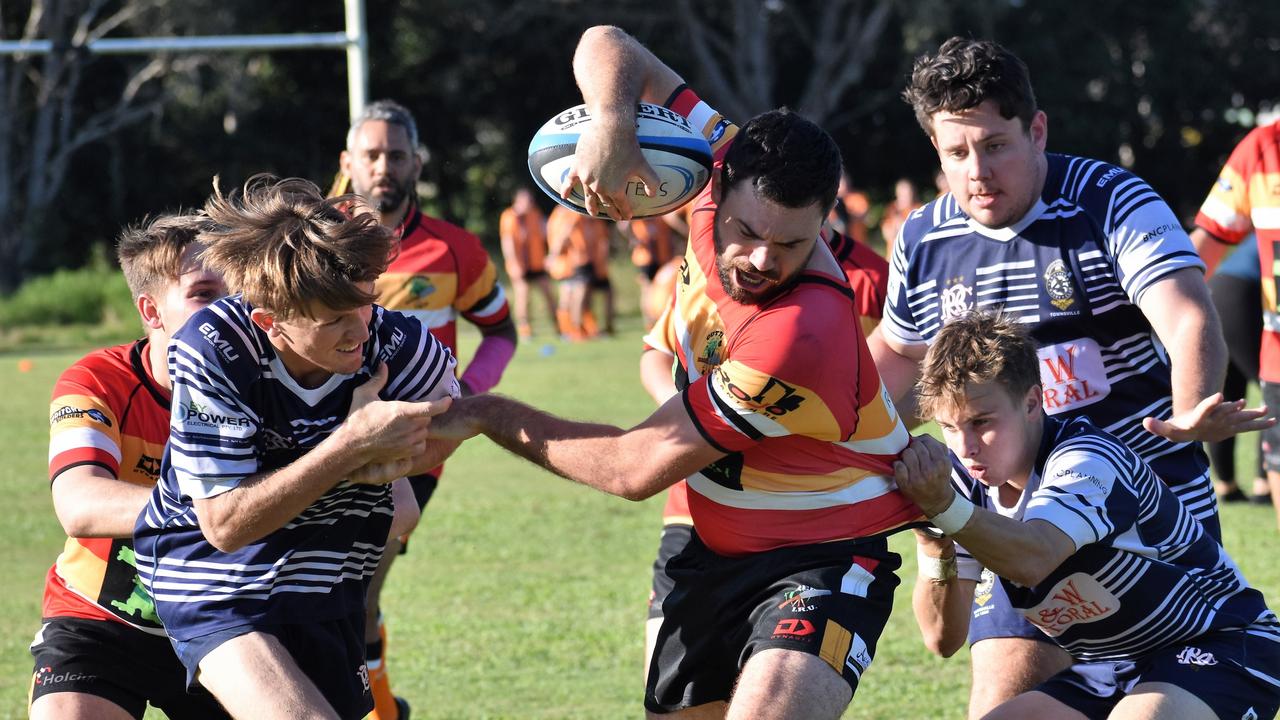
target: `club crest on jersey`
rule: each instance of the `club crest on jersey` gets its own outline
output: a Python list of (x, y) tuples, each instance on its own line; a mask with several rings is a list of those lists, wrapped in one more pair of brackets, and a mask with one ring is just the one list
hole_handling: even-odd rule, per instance
[(1207, 666), (1216, 665), (1219, 663), (1212, 653), (1190, 646), (1186, 646), (1177, 654), (1177, 661), (1181, 664), (1186, 665)]
[(721, 350), (722, 350), (724, 341), (724, 333), (719, 330), (715, 330), (707, 336), (702, 353), (696, 360), (699, 365), (699, 369), (701, 373), (705, 374), (712, 368), (719, 366), (723, 361)]
[(1045, 289), (1050, 298), (1050, 302), (1060, 310), (1065, 310), (1074, 303), (1074, 288), (1071, 275), (1062, 259), (1057, 259), (1052, 262), (1045, 271), (1043, 277)]
[(965, 285), (960, 278), (941, 292), (940, 298), (942, 318), (944, 322), (958, 318), (968, 313), (971, 309), (971, 298), (973, 291), (972, 287)]
[(406, 283), (405, 287), (407, 292), (415, 299), (422, 299), (429, 296), (435, 292), (436, 288), (433, 282), (427, 276), (412, 276)]

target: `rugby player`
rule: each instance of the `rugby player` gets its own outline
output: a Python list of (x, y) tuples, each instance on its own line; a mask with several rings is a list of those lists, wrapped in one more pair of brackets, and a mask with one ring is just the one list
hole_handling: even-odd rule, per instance
[[(204, 209), (214, 223), (202, 258), (239, 292), (196, 313), (172, 338), (169, 355), (174, 411), (158, 484), (135, 528), (138, 571), (185, 667), (188, 684), (203, 684), (236, 718), (360, 718), (373, 707), (365, 661), (365, 594), (392, 527), (392, 481), (437, 467), (456, 444), (427, 439), (429, 420), (459, 394), (452, 355), (415, 319), (373, 305), (375, 279), (382, 274), (393, 249), (393, 235), (369, 212), (348, 216), (349, 196), (326, 200), (311, 182), (256, 176), (237, 194), (215, 193)], [(416, 508), (408, 482), (396, 483), (396, 505)]]
[(118, 241), (118, 258), (146, 333), (139, 341), (92, 352), (63, 372), (55, 386), (51, 403), (49, 469), (54, 509), (68, 536), (64, 549), (47, 575), (42, 608), (42, 625), (30, 648), (36, 662), (29, 702), (30, 718), (101, 720), (142, 717), (148, 703), (174, 718), (221, 718), (227, 715), (207, 692), (186, 693), (185, 672), (166, 636), (151, 599), (139, 582), (134, 563), (133, 526), (159, 476), (162, 451), (169, 434), (171, 383), (165, 358), (170, 336), (194, 313), (227, 293), (222, 278), (199, 262), (196, 236), (205, 220), (197, 215), (166, 215), (123, 230)]
[[(460, 315), (480, 331), (482, 340), (458, 383), (463, 394), (484, 393), (496, 385), (515, 352), (517, 337), (503, 288), (497, 281), (497, 270), (477, 236), (448, 222), (424, 214), (418, 206), (416, 184), (422, 169), (417, 122), (406, 108), (388, 99), (368, 105), (351, 125), (339, 163), (352, 191), (377, 211), (380, 223), (399, 240), (393, 259), (375, 284), (378, 305), (418, 319), (431, 334), (457, 356), (457, 319)], [(386, 659), (386, 635), (379, 595), (395, 557), (408, 543), (392, 538), (373, 579), (367, 601), (366, 650), (376, 708), (371, 720), (395, 720), (408, 714), (408, 702), (392, 693)], [(409, 479), (420, 510), (424, 508), (437, 487), (444, 466)]]
[[(1243, 401), (1224, 401), (1220, 393), (1226, 362), (1225, 344), (1203, 277), (1203, 266), (1174, 213), (1145, 182), (1123, 168), (1086, 158), (1046, 153), (1047, 117), (1036, 105), (1027, 68), (1016, 56), (991, 41), (952, 38), (934, 54), (918, 58), (905, 96), (937, 152), (951, 191), (906, 218), (890, 261), (889, 297), (884, 320), (868, 340), (876, 364), (899, 410), (910, 416), (913, 386), (928, 344), (944, 324), (977, 308), (999, 308), (1027, 325), (1038, 346), (1045, 411), (1059, 420), (1085, 416), (1139, 452), (1215, 539), (1220, 537), (1215, 499), (1201, 442), (1262, 427), (1261, 411), (1245, 409)], [(1010, 608), (1000, 584), (987, 579), (970, 623), (973, 667), (969, 717), (974, 717), (1056, 673), (1071, 660)]]
[[(1277, 296), (1280, 285), (1280, 193), (1276, 190), (1280, 169), (1280, 120), (1252, 130), (1235, 148), (1197, 215), (1192, 236), (1210, 271), (1216, 268), (1229, 246), (1239, 244), (1252, 232), (1256, 232), (1262, 287), (1263, 323), (1258, 377), (1264, 401), (1274, 412), (1280, 405), (1280, 307)], [(1269, 487), (1269, 493), (1280, 527), (1280, 425), (1263, 430), (1263, 463)]]
[[(568, 421), (495, 395), (464, 398), (433, 422), (432, 432), (458, 440), (480, 432), (504, 447), (564, 477), (628, 499), (644, 499), (685, 478), (695, 528), (686, 547), (665, 566), (674, 588), (667, 598), (647, 680), (645, 710), (695, 716), (836, 718), (844, 711), (872, 657), (892, 605), (900, 559), (888, 550), (883, 534), (919, 519), (919, 511), (896, 491), (887, 475), (909, 435), (884, 394), (858, 325), (856, 300), (840, 266), (819, 234), (833, 204), (841, 168), (839, 149), (822, 129), (786, 110), (761, 114), (739, 129), (699, 99), (672, 70), (617, 27), (595, 27), (583, 34), (573, 61), (577, 79), (593, 118), (592, 131), (580, 138), (575, 166), (561, 192), (582, 179), (590, 211), (603, 207), (617, 220), (630, 216), (626, 179), (639, 174), (651, 190), (658, 185), (638, 149), (634, 114), (639, 100), (666, 106), (706, 135), (717, 158), (711, 182), (692, 210), (690, 246), (675, 300), (698, 352), (715, 351), (705, 374), (691, 366), (689, 385), (633, 429)], [(723, 324), (722, 338), (712, 338), (716, 322)]]
[(936, 420), (951, 454), (932, 438), (915, 439), (894, 468), (899, 488), (914, 499), (946, 537), (941, 539), (917, 531), (921, 573), (913, 594), (913, 607), (928, 647), (947, 657), (965, 643), (977, 581), (983, 566), (996, 573), (1013, 607), (1052, 642), (1081, 662), (994, 709), (986, 718), (1274, 718), (1280, 703), (1280, 623), (1225, 551), (1129, 446), (1083, 417), (1064, 420), (1044, 414), (1037, 348), (1017, 319), (975, 311), (942, 327), (926, 356), (919, 388), (921, 413)]
[(546, 303), (547, 310), (553, 329), (558, 326), (556, 315), (556, 301), (551, 289), (546, 264), (548, 249), (545, 216), (534, 201), (531, 191), (524, 186), (514, 193), (511, 206), (502, 211), (499, 224), (500, 241), (507, 272), (513, 291), (513, 308), (519, 337), (531, 337), (533, 332), (528, 308), (530, 287), (536, 287)]

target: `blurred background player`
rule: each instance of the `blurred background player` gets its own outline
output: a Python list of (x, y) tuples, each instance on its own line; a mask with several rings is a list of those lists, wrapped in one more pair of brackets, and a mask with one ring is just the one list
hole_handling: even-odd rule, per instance
[[(1210, 272), (1216, 267), (1230, 245), (1239, 243), (1252, 232), (1256, 232), (1261, 280), (1261, 303), (1263, 310), (1263, 325), (1258, 369), (1264, 403), (1273, 413), (1280, 409), (1280, 310), (1277, 293), (1280, 288), (1280, 192), (1276, 191), (1277, 179), (1280, 175), (1280, 120), (1255, 128), (1235, 148), (1197, 214), (1193, 237)], [(1280, 526), (1280, 425), (1263, 430), (1263, 457), (1272, 502)]]
[(893, 200), (885, 206), (879, 228), (884, 244), (886, 256), (891, 256), (892, 248), (902, 224), (910, 213), (922, 205), (914, 185), (908, 178), (901, 178), (895, 183)]
[[(1207, 282), (1221, 322), (1229, 359), (1223, 392), (1228, 397), (1245, 397), (1249, 385), (1258, 381), (1262, 328), (1262, 304), (1260, 264), (1256, 234), (1250, 234), (1209, 276)], [(1221, 501), (1246, 501), (1270, 505), (1270, 492), (1265, 473), (1261, 434), (1240, 439), (1257, 446), (1251, 494), (1247, 496), (1239, 485), (1235, 460), (1236, 438), (1232, 436), (1221, 441), (1205, 443), (1210, 458), (1216, 491)], [(1215, 242), (1202, 230), (1197, 229), (1191, 235), (1198, 248), (1205, 242)]]
[[(612, 315), (612, 292), (608, 274), (608, 253), (611, 228), (607, 221), (587, 216), (558, 204), (548, 218), (547, 231), (552, 263), (552, 274), (559, 282), (559, 298), (557, 316), (561, 336), (574, 342), (596, 336), (599, 330), (594, 314), (590, 312), (592, 294), (597, 289), (606, 291), (606, 316)], [(606, 317), (606, 327), (611, 330), (612, 317)]]
[(839, 232), (851, 238), (859, 244), (866, 245), (868, 241), (867, 215), (870, 209), (869, 197), (862, 191), (853, 187), (848, 170), (843, 170), (837, 192), (837, 201), (828, 217), (828, 224)]
[(65, 548), (47, 575), (42, 611), (42, 626), (30, 648), (36, 662), (28, 713), (35, 719), (111, 720), (142, 717), (148, 703), (175, 718), (224, 718), (228, 716), (207, 691), (186, 692), (185, 671), (162, 627), (151, 599), (139, 581), (134, 561), (133, 526), (159, 476), (161, 459), (169, 434), (171, 386), (166, 356), (169, 338), (192, 314), (227, 293), (221, 277), (199, 264), (196, 237), (205, 220), (195, 215), (169, 215), (123, 230), (118, 243), (118, 258), (146, 332), (142, 340), (92, 352), (66, 370), (56, 383), (51, 404), (49, 470), (55, 512), (68, 536)]
[(656, 217), (617, 222), (615, 226), (631, 246), (631, 261), (637, 271), (637, 280), (640, 286), (640, 306), (646, 329), (651, 328), (658, 315), (653, 313), (653, 309), (665, 306), (665, 295), (653, 296), (655, 290), (660, 293), (671, 288), (665, 285), (655, 285), (654, 280), (662, 267), (683, 254), (689, 227), (678, 210)]
[(507, 272), (513, 291), (513, 308), (519, 337), (532, 337), (532, 325), (529, 313), (529, 294), (532, 286), (545, 301), (551, 327), (556, 330), (556, 303), (546, 268), (548, 249), (546, 230), (546, 218), (535, 202), (529, 188), (521, 187), (514, 193), (511, 205), (501, 213), (499, 227), (501, 247)]
[[(463, 395), (486, 392), (496, 385), (515, 352), (517, 337), (502, 287), (497, 282), (497, 271), (478, 237), (450, 223), (421, 213), (417, 201), (416, 184), (423, 166), (416, 121), (406, 108), (388, 99), (369, 104), (351, 126), (340, 162), (342, 172), (350, 181), (350, 189), (377, 211), (382, 226), (392, 229), (399, 243), (392, 260), (375, 284), (378, 305), (418, 319), (431, 334), (457, 356), (457, 316), (475, 325), (483, 338), (458, 381)], [(370, 677), (376, 705), (374, 720), (397, 720), (408, 704), (392, 695), (386, 661), (386, 635), (380, 610), (380, 592), (402, 543), (392, 539), (370, 587), (366, 635)], [(436, 488), (444, 466), (410, 479), (420, 508), (424, 508)]]

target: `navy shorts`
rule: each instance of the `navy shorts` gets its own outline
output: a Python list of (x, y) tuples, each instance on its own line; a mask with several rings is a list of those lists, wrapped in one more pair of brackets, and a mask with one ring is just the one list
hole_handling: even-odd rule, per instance
[(741, 669), (755, 652), (775, 648), (804, 652), (823, 659), (856, 691), (861, 675), (872, 662), (878, 640), (891, 612), (900, 559), (882, 538), (782, 548), (741, 557), (725, 557), (707, 549), (693, 529), (687, 545), (668, 560), (661, 572), (669, 577), (670, 589), (660, 607), (661, 620), (646, 685), (645, 706), (650, 712), (663, 713), (728, 699)]
[(1013, 608), (1001, 582), (989, 569), (984, 569), (975, 590), (967, 642), (971, 644), (984, 640), (994, 638), (1019, 638), (1036, 640), (1052, 644), (1052, 640), (1028, 621), (1022, 613)]
[(231, 639), (254, 632), (260, 632), (275, 637), (285, 648), (302, 671), (316, 686), (341, 718), (359, 720), (374, 709), (365, 659), (365, 614), (363, 610), (341, 619), (300, 623), (243, 625), (185, 641), (173, 640), (173, 646), (187, 671), (186, 678), (188, 686), (196, 686), (195, 677), (200, 661), (212, 650)]
[(1239, 630), (1211, 632), (1188, 642), (1171, 645), (1134, 662), (1100, 663), (1082, 663), (1060, 673), (1036, 688), (1090, 718), (1106, 718), (1118, 702), (1138, 684), (1151, 682), (1168, 683), (1194, 694), (1211, 708), (1219, 718), (1253, 718), (1267, 720), (1275, 717), (1280, 705), (1280, 644)]
[(115, 704), (137, 719), (143, 717), (148, 702), (170, 717), (199, 720), (209, 718), (225, 719), (230, 718), (214, 698), (200, 687), (188, 693), (185, 681), (185, 671), (167, 637), (147, 633), (120, 622), (66, 617), (45, 618), (30, 648), (35, 663), (30, 696), (31, 702), (46, 695), (65, 692), (80, 693), (102, 698)]

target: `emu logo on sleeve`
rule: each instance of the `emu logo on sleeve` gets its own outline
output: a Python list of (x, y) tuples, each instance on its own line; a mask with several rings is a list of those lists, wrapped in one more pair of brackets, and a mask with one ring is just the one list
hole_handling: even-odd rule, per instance
[(1118, 599), (1093, 577), (1083, 573), (1074, 573), (1056, 584), (1042, 603), (1022, 611), (1025, 617), (1050, 637), (1059, 637), (1077, 623), (1089, 623), (1114, 615), (1121, 605)]

